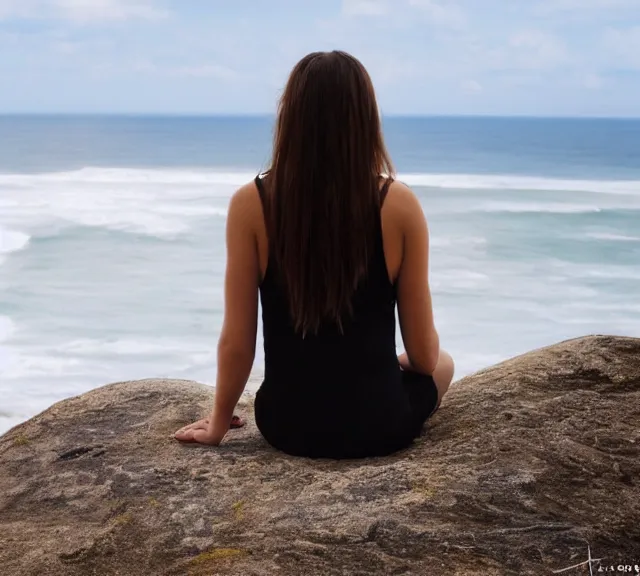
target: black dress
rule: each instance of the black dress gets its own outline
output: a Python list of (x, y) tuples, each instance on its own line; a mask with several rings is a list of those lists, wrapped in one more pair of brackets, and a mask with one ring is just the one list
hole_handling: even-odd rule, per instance
[[(255, 415), (258, 428), (270, 445), (289, 454), (317, 458), (355, 458), (386, 455), (408, 446), (420, 432), (425, 421), (436, 407), (437, 391), (432, 377), (401, 370), (396, 355), (395, 328), (396, 288), (389, 280), (383, 247), (381, 222), (379, 217), (376, 228), (376, 245), (367, 276), (354, 294), (352, 316), (344, 321), (342, 334), (335, 324), (322, 325), (318, 333), (304, 338), (294, 330), (285, 293), (278, 281), (277, 263), (270, 253), (266, 274), (260, 286), (265, 356), (265, 378), (256, 396)], [(256, 182), (264, 208), (266, 189), (258, 176)], [(388, 179), (381, 192), (381, 206), (390, 183)]]

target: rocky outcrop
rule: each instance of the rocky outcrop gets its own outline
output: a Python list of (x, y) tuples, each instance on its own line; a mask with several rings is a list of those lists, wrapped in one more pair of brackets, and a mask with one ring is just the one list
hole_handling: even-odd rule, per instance
[[(152, 380), (114, 384), (62, 402), (0, 438), (0, 572), (3, 576), (280, 575), (543, 575), (587, 561), (588, 549), (607, 566), (640, 562), (640, 339), (591, 336), (535, 351), (457, 382), (415, 446), (389, 458), (359, 461), (317, 461), (288, 457), (270, 448), (261, 438), (252, 419), (251, 399), (245, 399), (239, 411), (249, 419), (246, 429), (231, 432), (221, 448), (181, 445), (172, 440), (172, 431), (209, 411), (212, 388), (186, 381)], [(585, 564), (561, 574), (589, 574)]]

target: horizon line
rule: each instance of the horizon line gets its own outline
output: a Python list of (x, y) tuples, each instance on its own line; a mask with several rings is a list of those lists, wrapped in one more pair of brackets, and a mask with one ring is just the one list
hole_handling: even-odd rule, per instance
[[(88, 112), (53, 112), (49, 111), (13, 112), (6, 112), (0, 111), (0, 118), (23, 117), (128, 117), (147, 118), (225, 118), (234, 119), (249, 118), (258, 119), (275, 118), (276, 113), (272, 112), (232, 112), (137, 112), (133, 111), (125, 112), (108, 111)], [(398, 119), (528, 119), (551, 120), (640, 120), (640, 116), (592, 115), (566, 115), (558, 114), (554, 115), (518, 114), (447, 114), (425, 113), (382, 113), (381, 118)]]

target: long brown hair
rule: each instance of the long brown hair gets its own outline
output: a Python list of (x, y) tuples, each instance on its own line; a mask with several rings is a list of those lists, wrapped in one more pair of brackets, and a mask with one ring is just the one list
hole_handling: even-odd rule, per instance
[(288, 295), (294, 328), (303, 334), (316, 333), (323, 321), (332, 321), (342, 328), (343, 315), (352, 313), (352, 296), (367, 272), (375, 240), (374, 231), (380, 208), (380, 174), (392, 175), (394, 170), (384, 144), (378, 108), (371, 79), (364, 67), (356, 58), (342, 51), (310, 53), (294, 67), (280, 101), (275, 129), (272, 164), (265, 177), (268, 193), (267, 225), (271, 252), (274, 256)]

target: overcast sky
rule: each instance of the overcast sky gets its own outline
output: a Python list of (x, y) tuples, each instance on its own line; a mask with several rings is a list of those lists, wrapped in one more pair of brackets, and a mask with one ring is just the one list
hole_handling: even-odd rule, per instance
[(272, 113), (291, 66), (308, 51), (341, 48), (360, 58), (372, 75), (384, 114), (447, 114), (640, 116), (640, 0), (48, 0), (0, 0), (0, 112)]

